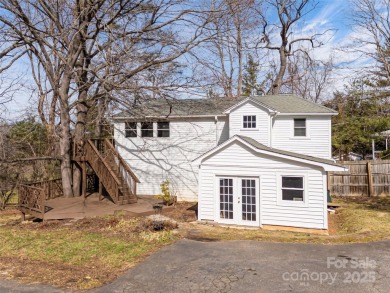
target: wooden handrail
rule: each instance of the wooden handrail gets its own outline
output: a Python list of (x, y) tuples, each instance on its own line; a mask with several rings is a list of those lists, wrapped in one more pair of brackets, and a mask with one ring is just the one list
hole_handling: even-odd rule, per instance
[(124, 160), (118, 153), (114, 147), (109, 140), (110, 139), (105, 139), (105, 142), (107, 146), (111, 149), (120, 162), (129, 174), (137, 183), (140, 183), (139, 179), (137, 177), (133, 172), (128, 165)]
[(86, 142), (91, 146), (94, 151), (96, 155), (104, 165), (117, 184), (120, 185), (120, 181), (115, 174), (108, 165), (105, 161), (103, 157), (102, 157), (100, 153), (90, 139)]
[(41, 188), (29, 185), (23, 184), (19, 184), (19, 186), (24, 187), (25, 187), (38, 190), (43, 191), (44, 191), (44, 188)]
[(106, 190), (111, 197), (115, 203), (119, 203), (121, 182), (117, 175), (113, 171), (97, 148), (90, 139), (85, 145), (85, 157), (88, 162), (92, 168), (98, 176), (100, 181), (104, 186)]
[(20, 211), (24, 214), (28, 213), (35, 217), (43, 219), (45, 211), (45, 201), (46, 193), (45, 188), (40, 188), (38, 187), (21, 184), (19, 186), (19, 199), (18, 206)]

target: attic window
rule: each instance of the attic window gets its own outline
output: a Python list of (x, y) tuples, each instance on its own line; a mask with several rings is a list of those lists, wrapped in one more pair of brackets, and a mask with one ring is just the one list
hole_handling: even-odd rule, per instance
[(304, 201), (304, 179), (303, 177), (283, 176), (282, 177), (282, 200), (285, 201)]
[(297, 137), (305, 137), (306, 135), (306, 119), (304, 118), (300, 118), (298, 119), (294, 119), (294, 136)]
[(141, 125), (141, 136), (144, 137), (153, 137), (153, 122), (142, 122)]
[(125, 122), (125, 137), (137, 137), (137, 123), (135, 122)]
[(256, 115), (244, 115), (243, 118), (243, 128), (246, 129), (252, 129), (256, 128)]
[(170, 135), (170, 127), (169, 122), (157, 122), (157, 133), (158, 137), (169, 137)]

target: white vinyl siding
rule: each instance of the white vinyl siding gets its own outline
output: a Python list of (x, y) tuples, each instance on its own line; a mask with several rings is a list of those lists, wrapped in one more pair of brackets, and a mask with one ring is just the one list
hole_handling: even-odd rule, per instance
[[(234, 142), (222, 149), (202, 162), (200, 173), (201, 179), (199, 189), (200, 194), (199, 217), (200, 220), (210, 220), (217, 221), (218, 208), (215, 203), (216, 190), (215, 181), (216, 176), (251, 177), (260, 178), (260, 225), (275, 225), (322, 229), (327, 229), (326, 208), (326, 200), (324, 176), (325, 172), (316, 167), (308, 165), (257, 153), (239, 142)], [(305, 174), (306, 186), (305, 194), (307, 203), (304, 205), (282, 205), (278, 203), (278, 190), (282, 188), (278, 181), (279, 176), (285, 175), (288, 176), (296, 173), (301, 174)]]
[[(331, 131), (330, 124), (331, 116), (310, 116), (304, 117), (282, 116), (276, 116), (274, 119), (272, 133), (272, 147), (275, 148), (289, 151), (312, 156), (329, 159), (331, 158)], [(306, 118), (306, 136), (299, 137), (294, 136), (294, 118)]]
[[(180, 200), (196, 200), (198, 192), (198, 166), (192, 166), (192, 160), (221, 143), (228, 139), (228, 128), (225, 124), (226, 118), (220, 116), (217, 124), (214, 117), (209, 118), (194, 118), (188, 121), (178, 120), (171, 120), (169, 124), (170, 137), (157, 137), (157, 133), (154, 137), (136, 137), (126, 138), (124, 134), (125, 126), (124, 122), (115, 122), (114, 127), (114, 137), (117, 149), (119, 153), (126, 161), (140, 180), (141, 182), (137, 187), (137, 193), (141, 195), (153, 195), (161, 193), (160, 186), (162, 181), (168, 179), (171, 183), (172, 192), (176, 194)], [(157, 122), (154, 127), (154, 132), (157, 132)]]
[[(229, 131), (230, 137), (237, 135), (241, 135), (245, 136), (250, 137), (265, 145), (269, 146), (269, 138), (270, 118), (267, 110), (258, 105), (250, 101), (243, 104), (232, 111), (229, 115)], [(256, 128), (244, 128), (243, 123), (243, 116), (256, 116)]]

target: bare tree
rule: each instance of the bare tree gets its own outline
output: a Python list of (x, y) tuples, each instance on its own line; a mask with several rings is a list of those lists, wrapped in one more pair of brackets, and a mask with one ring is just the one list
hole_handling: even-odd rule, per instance
[[(61, 169), (64, 195), (70, 197), (79, 193), (79, 174), (72, 178), (71, 149), (71, 132), (72, 112), (75, 108), (76, 116), (74, 138), (76, 144), (81, 145), (85, 135), (88, 110), (95, 102), (103, 99), (119, 99), (119, 92), (132, 91), (127, 86), (130, 81), (146, 70), (158, 65), (171, 62), (189, 51), (201, 41), (203, 26), (209, 21), (208, 16), (200, 13), (191, 5), (179, 0), (162, 0), (158, 1), (142, 0), (55, 1), (31, 0), (27, 1), (13, 0), (0, 0), (0, 23), (8, 28), (20, 39), (28, 52), (34, 69), (34, 78), (38, 85), (40, 110), (45, 100), (49, 105), (48, 119), (41, 114), (41, 119), (53, 128), (53, 113), (58, 114), (60, 122), (58, 134), (60, 143)], [(186, 25), (187, 32), (182, 33), (178, 28)], [(178, 29), (173, 29), (174, 23)], [(101, 104), (108, 104), (106, 100)], [(110, 50), (110, 54), (105, 54)]]
[[(277, 73), (273, 81), (272, 87), (269, 89), (269, 93), (275, 94), (279, 94), (284, 81), (284, 77), (288, 66), (288, 58), (297, 52), (302, 50), (302, 48), (297, 46), (303, 42), (309, 42), (313, 48), (322, 44), (316, 38), (321, 35), (323, 35), (323, 33), (306, 36), (300, 36), (294, 39), (293, 35), (295, 26), (303, 17), (314, 9), (316, 2), (309, 0), (265, 0), (269, 8), (277, 14), (277, 22), (274, 22), (267, 17), (264, 13), (260, 12), (264, 23), (263, 32), (263, 41), (267, 49), (278, 52), (279, 61)], [(279, 39), (275, 42), (272, 37), (278, 35)]]
[(372, 70), (372, 63), (369, 70), (380, 78), (386, 79), (390, 84), (390, 0), (354, 0), (352, 1), (354, 8), (355, 6), (354, 21), (355, 26), (359, 31), (359, 36), (356, 40), (353, 50), (362, 53), (376, 61), (378, 66), (375, 70)]
[(196, 56), (197, 60), (208, 73), (212, 80), (211, 87), (218, 87), (222, 89), (223, 96), (230, 99), (241, 96), (242, 92), (243, 74), (243, 67), (245, 55), (245, 51), (255, 48), (260, 39), (255, 32), (258, 28), (261, 20), (258, 16), (255, 8), (260, 9), (262, 1), (252, 0), (246, 0), (242, 1), (234, 0), (220, 0), (211, 2), (213, 14), (213, 18), (208, 27), (210, 39), (202, 46), (202, 50), (198, 51)]
[(323, 95), (327, 93), (326, 88), (330, 83), (331, 74), (334, 67), (331, 57), (328, 61), (323, 61), (315, 60), (309, 56), (307, 52), (301, 52), (290, 57), (288, 61), (285, 81), (282, 87), (283, 91), (293, 93), (299, 96), (316, 103), (324, 100)]

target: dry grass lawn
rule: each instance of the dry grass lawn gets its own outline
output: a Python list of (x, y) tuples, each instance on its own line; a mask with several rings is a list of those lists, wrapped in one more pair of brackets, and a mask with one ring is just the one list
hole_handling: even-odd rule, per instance
[(336, 243), (363, 242), (386, 239), (390, 239), (390, 198), (360, 198), (334, 199), (343, 206), (334, 214), (329, 216), (329, 236), (321, 236), (304, 233), (277, 231), (267, 231), (260, 229), (241, 229), (222, 227), (217, 225), (197, 223), (194, 212), (186, 210), (194, 203), (178, 203), (173, 210), (164, 214), (179, 221), (179, 229), (175, 232), (170, 229), (155, 232), (148, 221), (142, 218), (131, 218), (121, 215), (87, 219), (76, 221), (51, 221), (43, 223), (21, 223), (19, 211), (12, 210), (0, 211), (0, 278), (16, 279), (26, 282), (39, 282), (70, 289), (85, 289), (97, 287), (109, 282), (160, 248), (182, 238), (187, 238), (201, 241), (246, 240), (331, 244)]
[(252, 240), (282, 242), (316, 243), (323, 244), (335, 244), (376, 241), (386, 239), (390, 239), (390, 197), (384, 198), (379, 198), (355, 197), (353, 198), (334, 198), (333, 201), (342, 205), (342, 207), (336, 209), (336, 214), (329, 214), (329, 236), (324, 236), (306, 233), (302, 233), (282, 231), (270, 231), (259, 229), (238, 229), (234, 227), (222, 227), (211, 223), (204, 225), (198, 224), (195, 230), (189, 232), (190, 238), (207, 241), (228, 240), (242, 240), (240, 239)]
[(171, 230), (154, 231), (151, 222), (141, 218), (127, 218), (123, 216), (113, 216), (75, 221), (50, 221), (43, 223), (20, 223), (20, 216), (18, 211), (10, 210), (0, 214), (0, 278), (16, 279), (28, 282), (37, 282), (49, 284), (60, 287), (74, 289), (87, 289), (100, 286), (112, 280), (147, 256), (164, 246), (170, 244), (175, 240)]

